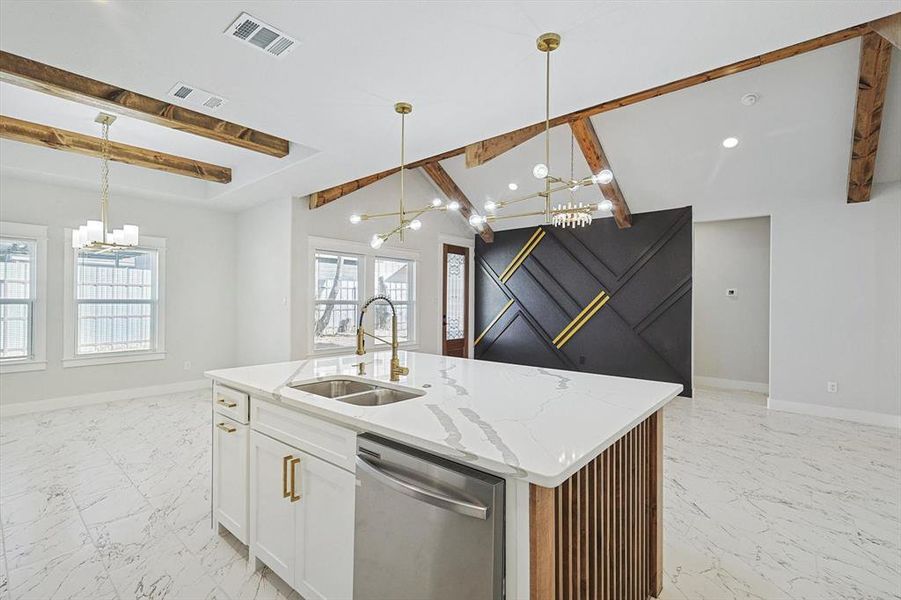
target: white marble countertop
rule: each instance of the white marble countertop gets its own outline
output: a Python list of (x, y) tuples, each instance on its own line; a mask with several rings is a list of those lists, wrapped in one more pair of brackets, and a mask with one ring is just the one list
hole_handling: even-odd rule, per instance
[[(657, 382), (400, 351), (401, 363), (411, 369), (397, 384), (389, 382), (389, 351), (366, 353), (366, 376), (356, 376), (360, 356), (348, 355), (209, 371), (204, 374), (215, 381), (258, 395), (268, 396), (282, 404), (364, 432), (372, 432), (504, 476), (524, 479), (547, 488), (559, 485), (640, 422), (672, 400), (683, 388), (678, 384)], [(374, 380), (388, 387), (415, 388), (425, 395), (385, 406), (356, 406), (292, 389), (288, 386), (338, 375), (351, 379)]]

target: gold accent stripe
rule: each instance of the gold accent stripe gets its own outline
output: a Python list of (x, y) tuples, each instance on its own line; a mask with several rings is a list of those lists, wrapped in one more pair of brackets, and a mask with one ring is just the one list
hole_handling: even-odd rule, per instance
[(593, 317), (593, 315), (609, 301), (610, 297), (609, 294), (595, 306), (574, 329), (573, 329), (557, 344), (557, 348), (560, 349), (566, 344), (573, 335)]
[(510, 299), (507, 303), (494, 318), (475, 340), (473, 346), (477, 345), (487, 333), (497, 322), (510, 307), (514, 303), (514, 299)]
[(514, 258), (508, 266), (502, 273), (500, 277), (501, 282), (505, 283), (513, 274), (546, 234), (545, 230), (539, 227), (528, 241)]
[(561, 338), (573, 327), (574, 327), (583, 316), (586, 313), (604, 296), (606, 292), (602, 290), (568, 325), (551, 341), (556, 345)]

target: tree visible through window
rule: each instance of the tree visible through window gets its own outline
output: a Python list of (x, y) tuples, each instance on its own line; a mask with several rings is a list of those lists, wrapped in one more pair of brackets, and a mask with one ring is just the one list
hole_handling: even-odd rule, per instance
[(353, 347), (355, 342), (356, 319), (359, 311), (360, 291), (360, 257), (352, 255), (322, 252), (317, 252), (315, 258), (314, 335), (314, 347), (318, 350), (334, 348)]

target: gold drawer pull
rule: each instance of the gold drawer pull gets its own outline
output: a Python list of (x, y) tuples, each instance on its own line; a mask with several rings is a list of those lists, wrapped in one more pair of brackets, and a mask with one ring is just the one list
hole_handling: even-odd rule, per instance
[[(287, 477), (288, 467), (289, 461), (293, 458), (291, 454), (283, 457), (282, 474), (282, 484), (283, 498), (288, 498), (291, 494), (288, 489), (287, 485)], [(293, 481), (293, 474), (292, 479)]]
[(232, 426), (230, 426), (223, 422), (215, 424), (217, 427), (227, 433), (232, 433), (236, 432), (236, 428)]
[(301, 498), (300, 494), (295, 493), (295, 488), (296, 484), (295, 477), (296, 471), (295, 467), (302, 460), (299, 458), (293, 458), (290, 462), (290, 501), (293, 502), (299, 501)]
[(227, 408), (235, 408), (237, 405), (237, 403), (228, 401), (225, 397), (221, 397), (217, 399), (217, 403), (226, 407)]

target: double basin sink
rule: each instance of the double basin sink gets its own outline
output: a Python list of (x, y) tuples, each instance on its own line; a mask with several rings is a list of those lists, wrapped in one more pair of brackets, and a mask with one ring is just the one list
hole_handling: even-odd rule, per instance
[(363, 381), (339, 378), (335, 378), (307, 383), (297, 384), (289, 386), (300, 391), (336, 400), (345, 403), (360, 406), (379, 406), (398, 402), (422, 396), (425, 392), (410, 391), (386, 387)]

